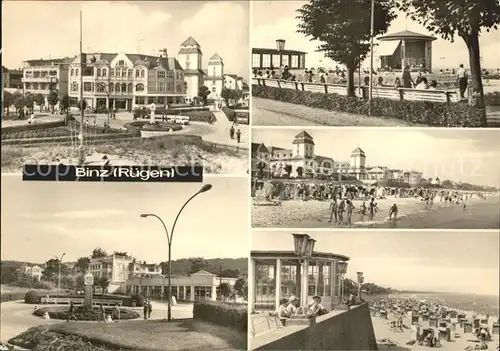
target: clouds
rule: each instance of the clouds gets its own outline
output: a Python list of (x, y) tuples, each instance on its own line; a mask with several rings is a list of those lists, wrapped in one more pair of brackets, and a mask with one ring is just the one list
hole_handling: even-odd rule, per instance
[(79, 11), (83, 11), (83, 51), (120, 52), (136, 53), (138, 49), (138, 41), (143, 38), (140, 44), (140, 53), (151, 54), (166, 47), (170, 56), (176, 56), (181, 43), (191, 35), (199, 42), (205, 55), (203, 61), (205, 69), (211, 55), (217, 52), (223, 57), (227, 73), (234, 73), (248, 77), (248, 59), (249, 45), (248, 2), (173, 1), (165, 2), (114, 2), (102, 1), (80, 2), (23, 2), (11, 1), (3, 5), (2, 27), (3, 31), (3, 64), (10, 68), (18, 68), (23, 60), (53, 57), (75, 56), (79, 51)]

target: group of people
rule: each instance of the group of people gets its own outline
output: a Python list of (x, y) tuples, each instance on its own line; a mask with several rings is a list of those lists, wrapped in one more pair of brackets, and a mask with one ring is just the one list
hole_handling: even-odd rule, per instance
[(238, 145), (241, 141), (241, 131), (238, 127), (236, 119), (235, 120), (231, 126), (229, 131), (230, 137), (230, 139), (234, 139), (236, 138)]
[[(99, 310), (98, 314), (97, 321), (106, 323), (111, 322), (118, 322), (120, 319), (120, 313), (121, 313), (119, 305), (117, 304), (114, 305), (111, 312), (111, 315), (106, 314), (106, 310), (102, 304), (98, 305)], [(78, 321), (78, 318), (76, 317), (75, 304), (71, 301), (68, 309), (67, 320), (68, 323), (71, 320)]]
[[(337, 197), (333, 195), (330, 205), (329, 209), (330, 215), (329, 223), (334, 223), (342, 225), (344, 224), (344, 213), (346, 214), (347, 224), (352, 226), (351, 218), (355, 207), (353, 204), (353, 200), (354, 196), (351, 196), (351, 198), (346, 197), (337, 199)], [(375, 214), (378, 210), (377, 204), (374, 197), (372, 197), (367, 206), (366, 201), (363, 201), (359, 210), (359, 214), (364, 217), (366, 214), (371, 222), (374, 218)], [(395, 211), (395, 217), (397, 214), (397, 207), (394, 203)], [(393, 210), (393, 207), (390, 209)]]
[(312, 318), (323, 315), (329, 313), (321, 304), (321, 296), (313, 296), (312, 301), (304, 306), (300, 306), (300, 300), (296, 297), (292, 295), (287, 299), (281, 299), (279, 308), (277, 312), (278, 316), (281, 321), (283, 325), (286, 325), (286, 320), (294, 316), (304, 316), (304, 318)]

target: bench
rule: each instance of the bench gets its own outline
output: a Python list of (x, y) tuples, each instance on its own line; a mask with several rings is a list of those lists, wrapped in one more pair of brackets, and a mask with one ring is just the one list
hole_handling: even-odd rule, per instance
[[(386, 87), (374, 86), (372, 89), (372, 97), (394, 100), (421, 101), (438, 102), (457, 102), (460, 100), (456, 91), (450, 90), (428, 90), (430, 89), (421, 90), (406, 88), (395, 89), (394, 87)], [(346, 96), (347, 92), (346, 86), (339, 84), (328, 84), (300, 82), (263, 78), (258, 78), (254, 77), (251, 84), (256, 85), (295, 90), (306, 91), (317, 93), (334, 93), (339, 95)], [(368, 100), (369, 94), (369, 86), (363, 86), (355, 90), (357, 96)]]
[(253, 336), (261, 334), (269, 331), (276, 330), (281, 327), (281, 322), (278, 317), (274, 314), (268, 313), (258, 313), (250, 316), (251, 322), (251, 335)]
[[(45, 297), (41, 298), (41, 303), (44, 304), (67, 304), (69, 305), (71, 301), (72, 303), (76, 305), (83, 305), (85, 299), (83, 298), (48, 298)], [(122, 300), (114, 299), (104, 299), (94, 298), (93, 301), (93, 305), (99, 305), (101, 304), (107, 306), (113, 306), (117, 304), (121, 307), (123, 303)]]

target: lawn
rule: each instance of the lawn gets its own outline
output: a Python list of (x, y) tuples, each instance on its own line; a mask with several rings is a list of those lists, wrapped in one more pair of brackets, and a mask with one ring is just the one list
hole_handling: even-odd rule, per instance
[(49, 326), (32, 328), (19, 336), (10, 340), (11, 343), (21, 345), (18, 341), (23, 340), (25, 345), (40, 351), (49, 350), (54, 350), (54, 344), (59, 343), (60, 350), (117, 350), (121, 349), (130, 350), (155, 351), (172, 350), (247, 350), (247, 337), (246, 333), (237, 332), (230, 328), (218, 326), (210, 323), (187, 319), (173, 321), (169, 323), (162, 321), (131, 321), (120, 323), (80, 323), (76, 322), (62, 323)]

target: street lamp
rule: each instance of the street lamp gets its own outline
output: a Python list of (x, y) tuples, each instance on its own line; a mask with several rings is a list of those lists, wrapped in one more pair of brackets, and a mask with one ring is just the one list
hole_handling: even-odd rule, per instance
[(167, 320), (171, 322), (171, 298), (172, 294), (171, 275), (171, 255), (172, 241), (175, 228), (178, 219), (183, 210), (188, 203), (199, 194), (209, 191), (212, 187), (212, 184), (204, 184), (202, 188), (188, 199), (181, 208), (178, 213), (174, 221), (170, 235), (166, 226), (164, 222), (158, 215), (150, 213), (141, 214), (140, 216), (141, 218), (154, 217), (158, 219), (162, 224), (164, 228), (167, 239), (168, 245), (168, 305), (168, 309)]
[(300, 300), (303, 305), (307, 303), (308, 287), (308, 266), (309, 260), (312, 256), (316, 240), (312, 239), (309, 235), (303, 234), (293, 233), (294, 241), (294, 249), (295, 253), (299, 259), (299, 264), (300, 262), (302, 266), (301, 287), (301, 293)]
[(341, 276), (341, 303), (344, 302), (344, 278), (347, 271), (348, 262), (344, 261), (340, 261), (338, 262), (337, 263), (337, 268), (338, 272)]
[(61, 276), (61, 264), (63, 259), (65, 255), (65, 253), (63, 253), (58, 260), (59, 261), (58, 264), (58, 296), (60, 296), (60, 292)]
[(109, 108), (110, 96), (108, 87), (103, 83), (101, 83), (100, 86), (104, 89), (107, 96), (107, 104), (106, 108), (107, 114), (107, 125), (109, 128), (110, 117)]
[(358, 291), (358, 298), (360, 301), (361, 297), (361, 289), (364, 282), (363, 272), (357, 272)]

